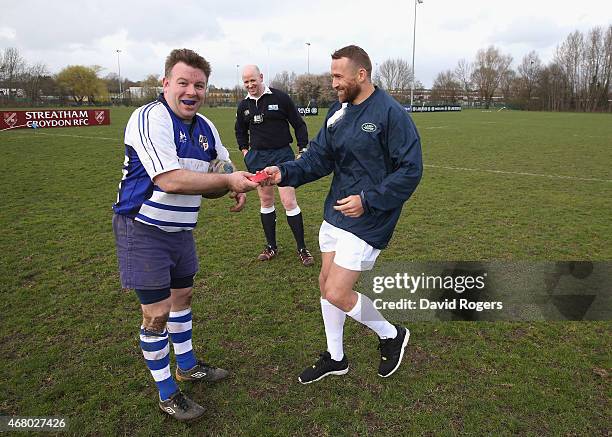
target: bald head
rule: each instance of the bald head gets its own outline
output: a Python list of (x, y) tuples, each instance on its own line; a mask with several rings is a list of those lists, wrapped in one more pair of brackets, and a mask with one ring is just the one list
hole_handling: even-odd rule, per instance
[(249, 74), (249, 75), (252, 74), (259, 75), (262, 73), (261, 72), (258, 66), (253, 64), (249, 65), (245, 65), (242, 70), (242, 75)]
[(242, 71), (242, 78), (244, 86), (247, 91), (249, 95), (255, 98), (259, 98), (263, 94), (265, 87), (263, 80), (263, 75), (257, 65), (246, 65)]

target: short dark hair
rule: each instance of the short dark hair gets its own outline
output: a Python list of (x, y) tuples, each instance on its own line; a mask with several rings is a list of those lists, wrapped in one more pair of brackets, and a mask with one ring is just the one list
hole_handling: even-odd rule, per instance
[(336, 60), (342, 58), (347, 58), (351, 60), (358, 68), (364, 68), (368, 74), (368, 78), (371, 78), (372, 66), (371, 61), (367, 53), (361, 47), (354, 45), (350, 45), (337, 50), (331, 55), (332, 59)]
[(194, 68), (202, 70), (207, 78), (210, 78), (211, 68), (209, 62), (207, 61), (201, 56), (192, 50), (184, 48), (182, 49), (175, 49), (167, 56), (165, 64), (165, 77), (170, 77), (171, 70), (177, 63), (182, 62)]

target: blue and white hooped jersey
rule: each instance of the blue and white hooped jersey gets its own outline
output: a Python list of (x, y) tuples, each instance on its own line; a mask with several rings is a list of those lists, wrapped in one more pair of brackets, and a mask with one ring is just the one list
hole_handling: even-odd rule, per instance
[(123, 169), (123, 176), (119, 186), (117, 201), (113, 206), (115, 213), (129, 216), (142, 223), (155, 226), (167, 232), (175, 232), (192, 229), (196, 226), (202, 198), (200, 195), (168, 194), (154, 184), (153, 178), (162, 173), (178, 169), (183, 169), (205, 173), (208, 171), (210, 161), (216, 158), (229, 160), (229, 153), (222, 144), (217, 130), (211, 121), (198, 113), (190, 125), (185, 123), (175, 115), (160, 95), (160, 99), (136, 109), (128, 121), (125, 132), (125, 159)]

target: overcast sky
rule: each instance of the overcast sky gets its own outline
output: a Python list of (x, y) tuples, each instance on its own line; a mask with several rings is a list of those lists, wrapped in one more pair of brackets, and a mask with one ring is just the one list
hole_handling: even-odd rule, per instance
[[(99, 65), (104, 68), (102, 75), (118, 71), (116, 49), (120, 49), (121, 76), (140, 81), (149, 74), (162, 74), (164, 59), (172, 48), (191, 47), (209, 60), (213, 69), (209, 83), (224, 87), (233, 87), (237, 82), (237, 65), (258, 63), (267, 79), (284, 70), (305, 74), (310, 53), (310, 73), (329, 72), (330, 55), (334, 50), (349, 44), (357, 44), (368, 52), (375, 67), (386, 59), (401, 57), (411, 62), (414, 18), (414, 0), (325, 1), (321, 0), (283, 1), (218, 1), (104, 0), (96, 1), (2, 0), (0, 19), (0, 48), (17, 47), (28, 63), (43, 62), (53, 74), (71, 64)], [(438, 72), (454, 68), (461, 57), (472, 61), (478, 49), (493, 45), (514, 56), (514, 66), (531, 50), (536, 50), (545, 63), (551, 59), (557, 46), (574, 30), (586, 31), (595, 26), (612, 25), (612, 0), (469, 0), (425, 0), (417, 8), (415, 75), (427, 86), (431, 85)]]

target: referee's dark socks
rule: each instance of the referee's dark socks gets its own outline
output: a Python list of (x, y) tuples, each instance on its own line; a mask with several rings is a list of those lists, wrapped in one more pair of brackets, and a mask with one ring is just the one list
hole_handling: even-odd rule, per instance
[(298, 205), (292, 210), (286, 211), (287, 221), (295, 238), (298, 250), (306, 247), (304, 239), (304, 233), (303, 216)]
[(274, 206), (267, 208), (260, 208), (261, 215), (260, 213), (261, 221), (267, 242), (268, 245), (274, 249), (278, 248), (277, 247), (276, 238), (276, 214), (275, 207)]

